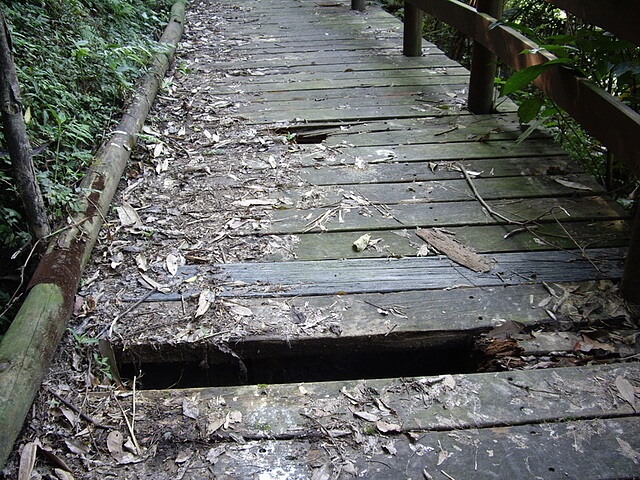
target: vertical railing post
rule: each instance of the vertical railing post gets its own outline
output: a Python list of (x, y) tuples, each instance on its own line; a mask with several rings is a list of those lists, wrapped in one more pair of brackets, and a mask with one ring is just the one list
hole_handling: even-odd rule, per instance
[(621, 286), (621, 292), (624, 298), (628, 301), (635, 304), (640, 305), (640, 218), (639, 211), (637, 211), (632, 226), (631, 240), (626, 258), (624, 271)]
[(351, 9), (353, 10), (364, 11), (365, 9), (365, 1), (367, 0), (351, 0)]
[[(468, 107), (471, 112), (478, 114), (485, 114), (492, 113), (494, 109), (494, 89), (497, 65), (497, 57), (489, 50), (477, 42), (474, 42), (473, 47), (471, 63), (471, 72), (469, 88)], [(476, 10), (481, 13), (486, 13), (497, 19), (502, 16), (503, 4), (503, 0), (477, 0)]]
[(422, 56), (422, 23), (423, 17), (422, 10), (406, 1), (404, 2), (404, 20), (403, 43), (403, 55), (411, 57), (417, 57)]

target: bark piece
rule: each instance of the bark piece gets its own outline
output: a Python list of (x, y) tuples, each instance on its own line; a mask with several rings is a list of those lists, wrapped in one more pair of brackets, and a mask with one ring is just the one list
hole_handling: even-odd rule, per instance
[(449, 235), (437, 229), (417, 229), (416, 234), (431, 246), (455, 262), (476, 272), (485, 273), (491, 271), (491, 266), (489, 262), (468, 247), (458, 242)]

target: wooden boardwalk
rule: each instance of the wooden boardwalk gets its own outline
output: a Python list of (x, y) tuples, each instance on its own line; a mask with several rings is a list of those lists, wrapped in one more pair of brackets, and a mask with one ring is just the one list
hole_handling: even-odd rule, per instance
[[(364, 13), (351, 11), (345, 1), (262, 0), (245, 2), (228, 12), (228, 32), (242, 61), (202, 63), (199, 68), (227, 73), (207, 88), (212, 100), (233, 102), (243, 122), (282, 141), (293, 173), (268, 191), (247, 191), (243, 199), (248, 216), (237, 220), (232, 235), (245, 242), (270, 242), (269, 253), (252, 261), (186, 266), (179, 274), (204, 276), (230, 309), (229, 325), (217, 328), (233, 331), (236, 319), (245, 318), (256, 328), (223, 344), (205, 340), (191, 346), (161, 345), (145, 336), (128, 345), (125, 354), (142, 360), (146, 381), (156, 386), (200, 386), (204, 389), (138, 391), (138, 435), (163, 430), (164, 438), (176, 438), (205, 452), (180, 478), (199, 478), (199, 465), (222, 478), (246, 479), (413, 478), (632, 478), (640, 475), (640, 425), (626, 385), (640, 386), (640, 367), (634, 363), (575, 365), (549, 353), (556, 350), (572, 353), (580, 337), (575, 325), (589, 321), (589, 310), (602, 321), (611, 312), (585, 300), (608, 290), (607, 280), (619, 280), (629, 232), (626, 213), (542, 131), (517, 143), (522, 130), (509, 100), (502, 103), (496, 115), (472, 115), (465, 107), (468, 72), (430, 44), (419, 59), (401, 56), (401, 22), (373, 5)], [(476, 359), (479, 336), (506, 322), (528, 333), (513, 350), (526, 370), (480, 373), (493, 359)], [(148, 309), (178, 311), (185, 294), (155, 293)], [(466, 249), (475, 250), (488, 267), (473, 269), (453, 255)], [(444, 245), (430, 249), (419, 233), (441, 235)], [(192, 366), (172, 376), (165, 367), (170, 361)], [(265, 154), (265, 175), (283, 159)], [(166, 421), (157, 422), (159, 404), (164, 406)], [(184, 422), (173, 421), (181, 410)]]

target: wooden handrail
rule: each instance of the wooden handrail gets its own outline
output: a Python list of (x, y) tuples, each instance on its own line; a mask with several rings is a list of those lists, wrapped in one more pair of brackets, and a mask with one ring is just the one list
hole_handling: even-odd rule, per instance
[[(622, 159), (633, 174), (640, 178), (640, 115), (622, 102), (572, 70), (559, 65), (554, 65), (545, 70), (533, 83), (568, 113), (592, 135), (606, 146), (615, 155)], [(415, 20), (423, 11), (454, 27), (496, 55), (515, 70), (520, 70), (528, 66), (544, 64), (557, 58), (550, 53), (539, 49), (538, 45), (510, 27), (499, 23), (495, 17), (481, 12), (457, 0), (405, 0), (405, 9), (409, 7)], [(629, 12), (611, 8), (610, 2), (599, 0), (544, 0), (549, 3), (565, 8), (593, 23), (598, 24), (601, 17), (604, 27), (637, 43), (637, 19), (640, 14), (640, 0), (619, 0), (629, 8)], [(634, 226), (629, 254), (626, 262), (622, 285), (623, 292), (630, 301), (640, 304), (640, 220), (637, 219)], [(419, 42), (411, 36), (422, 35), (413, 23), (405, 32), (404, 45), (415, 45)], [(485, 81), (490, 84), (478, 89), (486, 93), (487, 89), (493, 89), (493, 79), (489, 78)], [(471, 98), (470, 91), (469, 106), (487, 100)], [(535, 52), (523, 54), (523, 50)], [(496, 2), (501, 0), (486, 0)], [(472, 79), (474, 74), (472, 65)]]

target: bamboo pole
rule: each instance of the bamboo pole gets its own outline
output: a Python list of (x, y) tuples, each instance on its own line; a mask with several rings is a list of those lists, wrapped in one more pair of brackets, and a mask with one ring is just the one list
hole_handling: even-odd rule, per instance
[(26, 299), (0, 344), (0, 467), (5, 464), (46, 372), (71, 315), (76, 291), (83, 270), (89, 258), (105, 216), (127, 163), (137, 135), (142, 127), (183, 32), (185, 13), (185, 0), (178, 0), (172, 7), (170, 20), (160, 40), (165, 49), (154, 56), (150, 70), (140, 81), (133, 100), (110, 138), (95, 156), (92, 167), (83, 180), (80, 191), (87, 192), (80, 200), (83, 207), (73, 220), (72, 224), (53, 239), (41, 260), (31, 281)]

